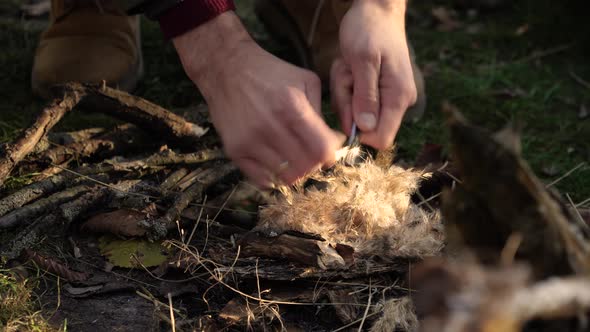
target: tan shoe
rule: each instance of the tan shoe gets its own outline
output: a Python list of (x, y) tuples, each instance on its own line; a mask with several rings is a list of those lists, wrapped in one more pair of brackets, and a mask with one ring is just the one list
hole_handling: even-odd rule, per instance
[(49, 97), (49, 88), (54, 85), (72, 81), (87, 83), (98, 83), (104, 80), (111, 86), (128, 91), (133, 90), (143, 73), (143, 63), (140, 42), (139, 17), (129, 17), (109, 1), (101, 0), (52, 0), (50, 25), (42, 35), (35, 56), (32, 71), (32, 86), (33, 92), (43, 97)]
[[(257, 15), (273, 36), (279, 40), (288, 42), (295, 51), (297, 59), (297, 65), (316, 71), (323, 83), (329, 82), (330, 70), (333, 60), (340, 55), (338, 38), (340, 21), (352, 4), (352, 0), (256, 0), (255, 9)], [(414, 121), (421, 117), (426, 107), (426, 99), (423, 75), (416, 64), (412, 48), (411, 57), (415, 81), (418, 93), (417, 103), (406, 112), (405, 120)]]

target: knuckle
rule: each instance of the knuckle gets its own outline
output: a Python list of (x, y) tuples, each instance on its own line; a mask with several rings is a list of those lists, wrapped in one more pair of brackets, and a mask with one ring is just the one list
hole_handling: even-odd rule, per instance
[(371, 47), (367, 47), (362, 49), (358, 52), (358, 58), (363, 61), (372, 64), (378, 64), (380, 59), (379, 52), (375, 49)]

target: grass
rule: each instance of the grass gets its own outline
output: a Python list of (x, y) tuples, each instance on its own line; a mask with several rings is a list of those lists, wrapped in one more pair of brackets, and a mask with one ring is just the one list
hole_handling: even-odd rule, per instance
[(36, 287), (35, 278), (29, 278), (25, 280), (19, 280), (10, 271), (0, 269), (0, 330), (8, 332), (19, 331), (49, 332), (54, 331), (66, 331), (65, 324), (63, 329), (56, 329), (50, 325), (37, 309), (33, 291)]
[[(584, 58), (585, 52), (577, 36), (565, 31), (551, 34), (551, 38), (543, 38), (543, 32), (531, 31), (516, 37), (515, 32), (519, 26), (542, 20), (525, 5), (517, 5), (511, 10), (488, 14), (469, 19), (464, 11), (459, 11), (459, 18), (467, 26), (479, 27), (477, 33), (471, 33), (464, 28), (449, 32), (436, 31), (428, 11), (429, 2), (419, 2), (409, 22), (409, 37), (416, 50), (418, 61), (427, 74), (427, 92), (429, 104), (425, 117), (417, 124), (403, 126), (398, 138), (401, 153), (411, 159), (425, 142), (446, 143), (446, 135), (439, 110), (442, 100), (449, 100), (455, 104), (474, 122), (493, 129), (498, 129), (510, 121), (521, 125), (524, 155), (538, 174), (550, 181), (577, 165), (590, 159), (590, 119), (578, 119), (579, 108), (584, 104), (590, 107), (590, 91), (572, 79), (570, 71), (583, 78), (590, 77), (590, 66)], [(0, 64), (4, 71), (0, 78), (0, 84), (4, 97), (0, 107), (0, 141), (5, 142), (13, 138), (42, 106), (44, 102), (31, 95), (29, 74), (34, 51), (43, 22), (19, 20), (15, 7), (18, 1), (12, 0), (0, 6), (0, 43), (5, 46), (0, 55)], [(188, 107), (202, 102), (200, 95), (184, 73), (171, 44), (163, 40), (157, 24), (142, 20), (143, 46), (146, 63), (146, 74), (135, 93), (171, 109)], [(586, 165), (556, 185), (560, 190), (570, 194), (576, 202), (590, 197), (590, 167)], [(240, 13), (253, 35), (268, 49), (280, 55), (286, 55), (289, 51), (273, 42), (252, 13), (250, 0), (238, 3)], [(59, 124), (57, 130), (67, 130), (92, 125), (108, 125), (114, 122), (103, 116), (83, 114), (72, 114)], [(571, 45), (565, 49), (546, 56), (535, 56), (536, 52), (550, 50), (559, 45)], [(507, 97), (507, 92), (515, 93), (515, 97)], [(446, 1), (432, 1), (443, 6)], [(13, 179), (17, 186), (21, 179)]]

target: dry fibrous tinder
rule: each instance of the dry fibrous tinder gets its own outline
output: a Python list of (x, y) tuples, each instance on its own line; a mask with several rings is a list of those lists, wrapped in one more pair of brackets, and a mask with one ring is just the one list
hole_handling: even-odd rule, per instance
[(309, 177), (319, 185), (308, 187), (301, 185), (290, 188), (282, 188), (282, 194), (274, 198), (261, 210), (259, 223), (256, 230), (271, 236), (290, 231), (319, 235), (331, 244), (341, 244), (351, 246), (355, 251), (355, 256), (361, 258), (378, 257), (382, 259), (392, 259), (402, 257), (414, 257), (421, 258), (436, 255), (443, 247), (443, 237), (440, 216), (437, 212), (428, 212), (418, 204), (412, 202), (411, 196), (417, 191), (421, 180), (427, 175), (422, 172), (393, 165), (382, 167), (369, 159), (350, 167), (349, 163), (358, 153), (358, 148), (345, 151), (343, 159), (328, 171), (319, 171)]

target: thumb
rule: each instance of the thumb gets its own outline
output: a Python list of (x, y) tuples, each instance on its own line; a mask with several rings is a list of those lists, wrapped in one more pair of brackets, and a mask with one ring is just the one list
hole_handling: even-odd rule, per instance
[(352, 104), (353, 112), (353, 117), (358, 128), (362, 131), (374, 131), (377, 127), (378, 122), (380, 105), (379, 86), (379, 71), (380, 67), (379, 63), (374, 63), (367, 61), (360, 61), (362, 62), (353, 63), (351, 67), (353, 78), (353, 100)]

